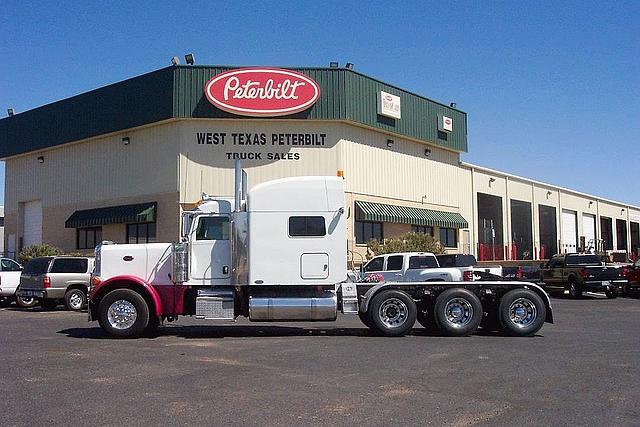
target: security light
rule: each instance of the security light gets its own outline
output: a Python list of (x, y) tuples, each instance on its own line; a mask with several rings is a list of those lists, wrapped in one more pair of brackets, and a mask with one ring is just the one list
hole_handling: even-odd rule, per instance
[(7, 112), (9, 117), (14, 116), (15, 112), (16, 111), (12, 108), (8, 108)]
[(129, 145), (130, 143), (130, 138), (127, 136), (126, 136), (122, 138), (122, 143), (125, 145)]
[(330, 67), (333, 68), (337, 68), (339, 67), (339, 63), (337, 62), (330, 62)]
[(432, 151), (431, 150), (430, 148), (426, 148), (424, 152), (424, 154), (427, 158), (428, 157), (430, 156)]
[(457, 106), (458, 105), (454, 102), (451, 102), (450, 105), (451, 108), (456, 108)]
[(352, 70), (354, 66), (354, 64), (350, 62), (347, 62), (345, 66), (347, 69)]
[(172, 65), (179, 65), (180, 63), (179, 58), (177, 56), (173, 56), (175, 57), (172, 57), (171, 61)]
[(388, 146), (386, 147), (390, 147), (394, 145), (394, 140), (392, 139), (387, 139), (386, 145)]
[(195, 61), (195, 58), (193, 54), (191, 53), (187, 53), (185, 56), (185, 60), (188, 65), (194, 65)]
[(38, 162), (40, 163), (44, 163), (44, 156), (41, 156), (37, 157)]

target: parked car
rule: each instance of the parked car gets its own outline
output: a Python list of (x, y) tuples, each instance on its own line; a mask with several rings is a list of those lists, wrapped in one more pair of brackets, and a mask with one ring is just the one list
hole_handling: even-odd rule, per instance
[(385, 281), (396, 282), (431, 281), (453, 281), (472, 280), (472, 267), (467, 267), (466, 269), (452, 268), (441, 268), (436, 257), (433, 253), (413, 252), (408, 253), (396, 253), (386, 254), (375, 257), (363, 266), (362, 271), (365, 277), (375, 274), (381, 276)]
[(441, 267), (454, 268), (458, 268), (462, 271), (467, 271), (468, 267), (472, 267), (474, 272), (474, 280), (484, 280), (483, 277), (487, 277), (487, 275), (482, 275), (477, 273), (488, 273), (492, 276), (503, 276), (503, 267), (499, 265), (478, 265), (477, 261), (474, 255), (470, 254), (438, 254), (436, 257)]
[(615, 298), (618, 294), (618, 290), (623, 288), (628, 282), (624, 275), (624, 267), (619, 265), (607, 265), (602, 262), (600, 256), (593, 254), (585, 254), (571, 253), (553, 256), (540, 272), (545, 289), (550, 293), (568, 291), (572, 297), (580, 297), (584, 291), (604, 292), (608, 298)]
[(32, 259), (25, 267), (20, 278), (20, 283), (17, 295), (24, 297), (33, 297), (37, 299), (45, 310), (50, 310), (56, 307), (62, 301), (68, 310), (79, 311), (87, 305), (87, 291), (89, 286), (91, 273), (94, 266), (94, 258), (88, 257), (63, 257), (40, 257)]
[(635, 291), (640, 291), (640, 257), (633, 264), (629, 266), (623, 267), (623, 273), (629, 282), (623, 286), (622, 293), (625, 295)]
[(13, 260), (8, 258), (0, 258), (0, 305), (8, 305), (14, 300), (19, 307), (25, 308), (34, 306), (37, 302), (34, 297), (20, 297), (15, 294), (19, 285), (21, 273), (23, 268), (20, 264)]

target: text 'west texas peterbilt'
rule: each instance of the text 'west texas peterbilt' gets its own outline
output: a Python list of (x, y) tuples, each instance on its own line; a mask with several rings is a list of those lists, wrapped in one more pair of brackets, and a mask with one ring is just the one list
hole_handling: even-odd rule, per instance
[(240, 315), (254, 321), (334, 321), (339, 313), (358, 315), (365, 325), (385, 335), (396, 336), (405, 334), (418, 322), (428, 328), (436, 328), (443, 334), (453, 336), (468, 335), (481, 326), (501, 330), (508, 335), (527, 336), (538, 332), (545, 321), (553, 323), (550, 299), (540, 287), (532, 283), (504, 281), (470, 282), (406, 282), (356, 283), (347, 281), (346, 223), (349, 215), (345, 208), (344, 181), (342, 177), (294, 177), (265, 182), (247, 191), (247, 175), (236, 162), (235, 199), (205, 199), (195, 210), (184, 212), (182, 219), (182, 243), (122, 244), (103, 243), (96, 248), (96, 265), (89, 294), (89, 319), (98, 321), (105, 333), (119, 337), (137, 337), (154, 329), (162, 321), (175, 321), (180, 314), (215, 321), (233, 321)]

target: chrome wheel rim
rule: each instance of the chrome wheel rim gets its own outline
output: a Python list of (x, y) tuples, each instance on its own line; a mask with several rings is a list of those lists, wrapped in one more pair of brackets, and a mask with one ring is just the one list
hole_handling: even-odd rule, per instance
[(511, 322), (520, 328), (525, 328), (534, 323), (537, 318), (537, 309), (534, 303), (530, 300), (526, 298), (518, 298), (509, 306), (509, 314)]
[(460, 328), (469, 324), (473, 318), (474, 312), (472, 304), (467, 300), (463, 298), (453, 298), (446, 303), (445, 310), (446, 321), (455, 327)]
[(75, 309), (79, 309), (82, 307), (83, 303), (83, 295), (78, 291), (79, 292), (74, 292), (70, 295), (69, 299), (69, 303), (72, 308)]
[(35, 301), (33, 297), (17, 297), (21, 302), (22, 304), (27, 305), (33, 304)]
[(137, 318), (137, 311), (134, 305), (130, 301), (124, 300), (117, 300), (110, 305), (107, 314), (107, 319), (109, 323), (113, 328), (121, 330), (127, 329), (133, 326)]
[(400, 326), (406, 322), (408, 315), (408, 309), (406, 305), (402, 300), (395, 298), (389, 298), (380, 305), (379, 312), (379, 316), (383, 324), (391, 328)]

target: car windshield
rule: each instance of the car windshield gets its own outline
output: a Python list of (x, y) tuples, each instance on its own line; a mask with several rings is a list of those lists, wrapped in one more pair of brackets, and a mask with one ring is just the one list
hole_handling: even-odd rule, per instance
[(24, 273), (29, 274), (43, 274), (47, 273), (50, 262), (52, 258), (35, 258), (29, 261), (25, 268)]
[(601, 261), (600, 256), (593, 254), (589, 254), (587, 255), (568, 255), (566, 258), (566, 265), (600, 265)]

